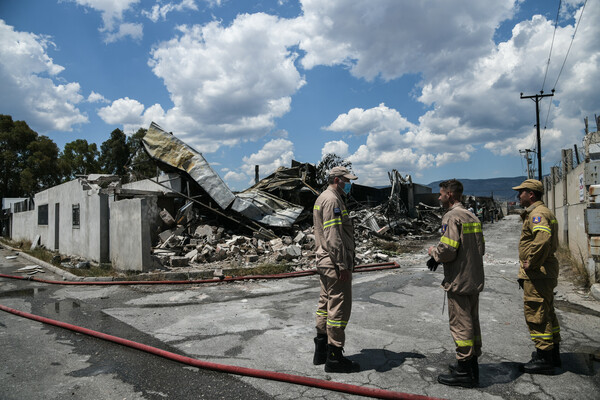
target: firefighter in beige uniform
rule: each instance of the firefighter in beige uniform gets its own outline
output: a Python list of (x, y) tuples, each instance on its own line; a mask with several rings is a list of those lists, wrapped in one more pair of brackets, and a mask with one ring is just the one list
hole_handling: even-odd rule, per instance
[(428, 253), (432, 258), (427, 265), (434, 271), (438, 263), (443, 263), (444, 278), (442, 285), (447, 294), (450, 330), (456, 345), (457, 364), (450, 366), (451, 375), (440, 375), (437, 381), (443, 384), (455, 386), (472, 387), (478, 383), (479, 377), (477, 358), (481, 355), (482, 344), (478, 310), (479, 306), (479, 294), (484, 288), (484, 279), (483, 258), (485, 247), (481, 224), (480, 220), (460, 203), (464, 186), (458, 181), (453, 179), (440, 183), (440, 202), (447, 211), (442, 218), (442, 236), (437, 246), (430, 247)]
[(558, 224), (555, 216), (544, 204), (541, 200), (543, 192), (543, 185), (539, 180), (527, 179), (520, 185), (512, 188), (519, 192), (519, 201), (526, 211), (521, 215), (523, 223), (519, 246), (519, 255), (520, 265), (518, 278), (519, 284), (524, 289), (524, 314), (531, 338), (535, 344), (536, 350), (532, 355), (532, 359), (521, 367), (522, 372), (545, 374), (554, 374), (554, 367), (560, 367), (561, 363), (559, 350), (560, 334), (560, 326), (554, 310), (554, 295), (553, 291), (557, 284), (559, 265), (554, 254), (558, 247)]
[(328, 181), (329, 186), (316, 200), (313, 211), (314, 231), (316, 244), (317, 270), (319, 274), (321, 291), (316, 314), (316, 324), (317, 336), (314, 340), (315, 344), (315, 352), (313, 362), (316, 366), (325, 363), (325, 372), (354, 372), (359, 370), (359, 365), (345, 358), (342, 353), (345, 340), (345, 328), (348, 323), (351, 312), (352, 298), (351, 287), (355, 248), (352, 223), (349, 217), (344, 200), (345, 194), (344, 190), (345, 184), (357, 177), (343, 167), (335, 167), (330, 170)]

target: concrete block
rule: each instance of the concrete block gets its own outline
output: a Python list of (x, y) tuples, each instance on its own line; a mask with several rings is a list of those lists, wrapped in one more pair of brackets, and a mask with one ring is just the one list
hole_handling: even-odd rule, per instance
[(248, 262), (250, 263), (258, 261), (258, 255), (252, 254), (247, 254), (245, 257), (246, 262)]
[(592, 285), (590, 289), (590, 292), (595, 299), (599, 301), (600, 301), (600, 283), (596, 283)]
[(294, 237), (293, 242), (299, 244), (303, 244), (306, 240), (307, 235), (304, 232), (300, 231), (299, 231), (297, 235)]
[(173, 256), (175, 257), (171, 257), (170, 262), (172, 267), (183, 267), (188, 266), (188, 258), (179, 256)]
[(198, 253), (199, 252), (195, 249), (186, 254), (185, 257), (190, 260), (194, 258)]
[(285, 249), (287, 254), (293, 257), (300, 257), (302, 254), (302, 250), (300, 246), (298, 245), (290, 245)]
[(160, 211), (159, 214), (164, 223), (168, 226), (173, 226), (177, 223), (176, 222), (170, 213), (165, 209), (164, 209)]
[(593, 255), (600, 256), (600, 247), (595, 246), (591, 246), (590, 249), (590, 254)]
[(390, 257), (388, 255), (381, 253), (377, 253), (376, 255), (375, 253), (375, 258), (376, 258), (383, 261), (388, 261)]

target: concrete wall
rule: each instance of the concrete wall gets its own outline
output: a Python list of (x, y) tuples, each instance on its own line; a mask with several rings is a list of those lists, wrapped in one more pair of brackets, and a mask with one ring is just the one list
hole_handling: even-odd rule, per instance
[[(600, 260), (596, 260), (597, 256), (592, 255), (590, 249), (590, 237), (586, 231), (585, 213), (587, 208), (591, 207), (587, 188), (591, 185), (600, 184), (600, 161), (591, 161), (582, 163), (567, 173), (563, 174), (564, 178), (553, 183), (551, 177), (544, 182), (546, 188), (545, 201), (549, 208), (555, 213), (559, 226), (559, 240), (561, 244), (566, 244), (570, 250), (574, 258), (586, 267), (590, 280), (593, 284), (600, 275)], [(580, 191), (580, 177), (583, 173), (584, 190)]]
[[(77, 179), (45, 190), (35, 195), (35, 211), (16, 213), (13, 217), (13, 228), (12, 237), (16, 240), (24, 239), (33, 241), (36, 236), (40, 234), (40, 241), (46, 248), (58, 251), (63, 254), (80, 256), (96, 262), (109, 262), (108, 233), (108, 195), (100, 194), (98, 190), (84, 184)], [(48, 225), (38, 225), (39, 206), (48, 205)], [(79, 205), (80, 222), (79, 226), (73, 226), (73, 205)]]
[(110, 236), (111, 260), (113, 267), (117, 270), (147, 271), (152, 267), (151, 250), (151, 230), (159, 212), (156, 197), (147, 197), (121, 200), (111, 203), (110, 212)]

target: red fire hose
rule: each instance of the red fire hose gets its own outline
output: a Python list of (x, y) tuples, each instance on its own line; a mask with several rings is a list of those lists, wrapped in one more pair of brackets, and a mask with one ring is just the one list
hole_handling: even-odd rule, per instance
[[(253, 275), (233, 277), (226, 277), (222, 279), (216, 278), (212, 279), (192, 280), (151, 281), (67, 281), (47, 280), (33, 277), (29, 277), (0, 274), (0, 278), (27, 280), (41, 283), (67, 285), (138, 285), (175, 284), (197, 284), (208, 283), (229, 282), (254, 279), (278, 279), (298, 277), (313, 275), (317, 273), (315, 268), (310, 270), (268, 275)], [(354, 272), (366, 272), (380, 270), (400, 268), (400, 265), (395, 262), (382, 263), (359, 265), (354, 268)]]
[(289, 374), (208, 362), (184, 356), (132, 341), (85, 328), (32, 314), (0, 305), (0, 310), (37, 321), (67, 329), (130, 347), (185, 364), (200, 368), (233, 374), (273, 380), (329, 390), (370, 397), (384, 399), (431, 400), (436, 400), (436, 398), (418, 395), (364, 387)]

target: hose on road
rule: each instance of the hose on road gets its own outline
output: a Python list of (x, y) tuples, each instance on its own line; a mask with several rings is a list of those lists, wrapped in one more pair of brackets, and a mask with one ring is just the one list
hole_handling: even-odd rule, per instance
[(66, 329), (126, 346), (191, 366), (220, 372), (278, 381), (311, 387), (382, 399), (429, 400), (440, 400), (432, 397), (378, 389), (342, 383), (283, 373), (222, 364), (214, 363), (200, 360), (180, 355), (154, 347), (100, 332), (18, 310), (10, 308), (0, 304), (0, 310), (19, 316)]

